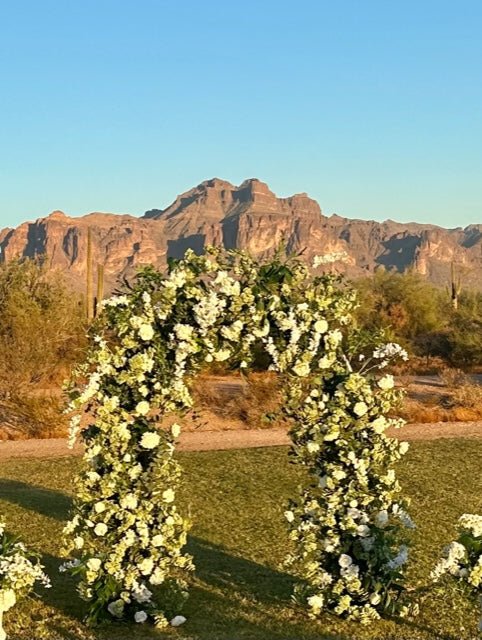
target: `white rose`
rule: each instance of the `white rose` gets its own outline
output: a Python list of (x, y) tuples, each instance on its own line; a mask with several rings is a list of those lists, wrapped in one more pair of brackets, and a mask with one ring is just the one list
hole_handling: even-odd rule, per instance
[(382, 416), (380, 416), (374, 420), (370, 423), (370, 425), (374, 432), (378, 434), (382, 434), (386, 429), (388, 426), (387, 420)]
[(160, 547), (163, 543), (164, 539), (163, 535), (159, 534), (156, 534), (158, 535), (153, 536), (152, 541), (151, 541), (153, 546), (156, 547)]
[(326, 320), (322, 319), (319, 320), (314, 323), (314, 328), (316, 332), (321, 334), (326, 332), (328, 328), (328, 324)]
[(351, 557), (347, 554), (341, 554), (338, 562), (340, 566), (340, 567), (345, 568), (349, 567), (352, 563), (353, 562)]
[(83, 537), (79, 536), (78, 536), (74, 538), (74, 545), (76, 549), (81, 549), (84, 545), (84, 541)]
[(136, 496), (134, 494), (130, 493), (120, 499), (119, 503), (122, 508), (125, 509), (136, 509), (138, 505), (138, 501)]
[(150, 409), (150, 407), (149, 402), (148, 402), (144, 400), (138, 403), (135, 410), (138, 415), (142, 415), (143, 416), (147, 415)]
[(354, 405), (353, 409), (354, 413), (358, 416), (361, 417), (367, 413), (368, 409), (368, 408), (365, 402), (358, 402)]
[(152, 449), (158, 446), (161, 439), (159, 434), (155, 432), (147, 432), (143, 434), (143, 435), (140, 441), (141, 446), (146, 449)]
[(153, 327), (149, 324), (143, 324), (139, 329), (139, 336), (140, 336), (142, 340), (148, 341), (152, 340), (152, 339), (154, 335), (154, 331)]
[(101, 560), (98, 558), (90, 558), (86, 563), (89, 570), (96, 572), (100, 569), (101, 565)]
[(97, 502), (94, 506), (94, 510), (96, 513), (100, 513), (104, 511), (105, 511), (106, 507), (104, 502), (100, 501), (101, 502)]
[(378, 387), (383, 390), (388, 390), (393, 388), (394, 386), (394, 379), (392, 375), (388, 374), (378, 380)]
[(174, 328), (177, 338), (182, 341), (187, 341), (191, 339), (193, 331), (192, 327), (188, 325), (178, 324)]
[(231, 351), (224, 349), (225, 350), (220, 350), (214, 353), (214, 359), (217, 361), (222, 361), (226, 360), (230, 357), (231, 353)]
[(319, 360), (318, 365), (320, 369), (328, 369), (333, 363), (333, 361), (332, 360), (325, 356)]
[(284, 515), (286, 519), (289, 523), (293, 522), (294, 518), (294, 515), (292, 511), (289, 510), (284, 512)]
[(362, 524), (357, 527), (357, 535), (361, 537), (368, 537), (370, 533), (370, 528), (366, 525)]
[(185, 623), (186, 622), (186, 618), (185, 617), (181, 615), (177, 615), (170, 621), (170, 625), (174, 627), (177, 627)]
[(154, 562), (153, 562), (152, 558), (145, 558), (139, 563), (138, 564), (138, 568), (140, 572), (144, 575), (148, 575), (151, 574), (154, 566)]
[(108, 529), (107, 525), (104, 523), (99, 523), (95, 526), (94, 530), (95, 534), (100, 537), (105, 535), (107, 533)]
[(136, 611), (134, 618), (136, 623), (144, 623), (147, 619), (148, 616), (147, 615), (145, 611), (138, 611), (137, 613)]

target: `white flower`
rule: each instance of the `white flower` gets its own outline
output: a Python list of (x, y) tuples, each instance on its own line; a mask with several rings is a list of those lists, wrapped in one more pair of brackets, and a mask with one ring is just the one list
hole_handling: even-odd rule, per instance
[(403, 441), (399, 443), (399, 450), (401, 455), (405, 455), (409, 449), (410, 446), (408, 442), (404, 441)]
[(388, 524), (389, 518), (388, 511), (385, 509), (378, 512), (375, 517), (375, 523), (378, 528), (383, 528)]
[(90, 558), (87, 562), (86, 564), (88, 569), (94, 572), (96, 572), (100, 569), (101, 565), (101, 560), (98, 558)]
[(76, 536), (74, 539), (74, 545), (76, 549), (81, 549), (84, 545), (84, 538), (81, 536)]
[(139, 611), (135, 613), (134, 618), (136, 623), (144, 623), (147, 619), (148, 617), (145, 611)]
[(345, 568), (349, 567), (352, 563), (353, 561), (351, 557), (349, 555), (345, 554), (341, 554), (338, 561), (340, 567)]
[(222, 361), (226, 360), (230, 357), (231, 353), (231, 351), (227, 349), (223, 349), (218, 351), (214, 353), (214, 359), (217, 361)]
[(378, 434), (382, 434), (387, 428), (388, 427), (388, 423), (385, 417), (383, 416), (378, 416), (376, 419), (369, 423), (374, 432)]
[(164, 502), (168, 502), (169, 503), (174, 501), (175, 496), (175, 492), (171, 489), (170, 488), (163, 491), (162, 496)]
[(321, 334), (326, 332), (328, 329), (328, 324), (326, 320), (322, 319), (318, 320), (314, 323), (314, 328), (316, 332)]
[(138, 500), (135, 494), (130, 493), (122, 497), (119, 502), (120, 506), (124, 509), (136, 509), (138, 505)]
[(178, 438), (181, 432), (181, 427), (179, 424), (175, 423), (171, 426), (171, 431), (172, 435), (174, 438)]
[(177, 627), (185, 623), (186, 622), (186, 618), (185, 617), (181, 615), (177, 615), (170, 621), (170, 625), (174, 627)]
[(152, 572), (154, 567), (154, 563), (151, 557), (143, 559), (138, 565), (137, 565), (140, 572), (144, 575), (150, 575)]
[(125, 604), (123, 600), (119, 599), (115, 601), (110, 603), (107, 608), (110, 614), (115, 617), (120, 618), (122, 617), (124, 609)]
[(312, 595), (314, 596), (310, 596), (307, 600), (308, 605), (316, 612), (318, 612), (323, 608), (324, 604), (324, 600), (323, 596), (319, 595)]
[(189, 341), (192, 337), (193, 333), (193, 329), (190, 325), (178, 324), (173, 328), (179, 341)]
[(354, 413), (358, 416), (361, 417), (367, 413), (368, 409), (368, 408), (365, 402), (361, 401), (355, 404), (353, 408)]
[(94, 527), (94, 532), (97, 536), (101, 537), (105, 535), (107, 533), (108, 529), (107, 525), (104, 523), (99, 523)]
[(363, 537), (368, 537), (370, 534), (370, 528), (366, 525), (362, 524), (358, 526), (356, 531), (358, 536)]
[(138, 415), (144, 416), (148, 414), (150, 409), (150, 407), (149, 402), (148, 402), (144, 400), (139, 402), (136, 406), (135, 410)]
[(4, 589), (0, 591), (0, 611), (6, 611), (15, 605), (16, 601), (16, 597), (14, 589)]
[(164, 541), (164, 536), (160, 534), (158, 534), (154, 536), (153, 537), (151, 541), (152, 542), (152, 546), (157, 547), (163, 546), (162, 545)]
[(310, 367), (308, 363), (302, 362), (298, 362), (297, 364), (293, 366), (293, 371), (297, 376), (301, 377), (305, 377), (309, 375), (310, 371)]
[(159, 445), (161, 439), (159, 434), (155, 432), (145, 432), (140, 440), (140, 444), (143, 448), (148, 449), (153, 449)]
[(105, 511), (106, 507), (104, 502), (102, 501), (98, 501), (94, 506), (94, 510), (96, 513), (100, 513), (104, 511)]
[(388, 390), (393, 388), (394, 386), (394, 379), (392, 375), (387, 374), (383, 377), (379, 379), (377, 383), (378, 387), (382, 390)]
[(151, 324), (144, 324), (140, 326), (139, 331), (139, 335), (141, 339), (145, 341), (151, 341), (154, 335), (154, 330)]
[(293, 522), (294, 518), (294, 515), (292, 511), (290, 510), (288, 510), (284, 512), (285, 519), (290, 523)]

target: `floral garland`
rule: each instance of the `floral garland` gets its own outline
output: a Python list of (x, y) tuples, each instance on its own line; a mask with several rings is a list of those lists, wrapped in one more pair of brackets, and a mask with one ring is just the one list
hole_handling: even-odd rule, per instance
[[(319, 386), (309, 390), (291, 413), (294, 460), (306, 466), (312, 481), (302, 492), (300, 499), (292, 501), (285, 515), (291, 529), (290, 538), (295, 543), (296, 553), (288, 558), (288, 564), (297, 566), (305, 582), (297, 586), (295, 595), (299, 601), (307, 603), (314, 618), (327, 609), (339, 615), (367, 624), (379, 618), (382, 611), (402, 615), (415, 614), (418, 607), (408, 605), (399, 597), (404, 589), (403, 568), (408, 559), (408, 541), (403, 531), (414, 526), (406, 510), (408, 501), (399, 498), (400, 488), (392, 466), (408, 451), (408, 443), (387, 437), (384, 432), (391, 426), (399, 429), (403, 421), (385, 416), (398, 402), (401, 394), (395, 389), (392, 375), (380, 377), (373, 375), (395, 357), (407, 358), (406, 354), (398, 345), (391, 343), (375, 350), (368, 361), (361, 354), (357, 360), (364, 363), (356, 372), (348, 359), (332, 357), (329, 370), (325, 370), (326, 362), (322, 358)], [(332, 347), (341, 344), (342, 336), (330, 337)]]
[(90, 422), (81, 434), (85, 444), (84, 467), (78, 479), (74, 516), (65, 529), (67, 552), (78, 556), (65, 567), (80, 576), (79, 594), (90, 603), (88, 620), (93, 623), (103, 618), (124, 618), (142, 622), (149, 620), (162, 627), (175, 620), (186, 592), (185, 574), (193, 568), (192, 559), (182, 551), (190, 524), (177, 510), (175, 499), (181, 469), (172, 454), (180, 428), (176, 423), (169, 432), (155, 427), (168, 414), (181, 414), (192, 406), (189, 379), (207, 363), (226, 361), (245, 370), (260, 349), (270, 356), (270, 368), (283, 376), (284, 412), (295, 422), (292, 430), (294, 459), (307, 466), (316, 483), (306, 487), (286, 515), (292, 526), (291, 538), (296, 542), (305, 585), (301, 590), (315, 616), (324, 608), (364, 620), (378, 615), (401, 585), (406, 549), (396, 544), (400, 528), (410, 523), (403, 502), (394, 498), (400, 492), (391, 466), (407, 448), (383, 435), (387, 425), (400, 423), (383, 417), (397, 399), (389, 376), (375, 382), (373, 372), (354, 372), (344, 352), (343, 336), (349, 329), (356, 297), (333, 276), (313, 277), (300, 261), (258, 263), (241, 252), (222, 253), (213, 249), (201, 257), (188, 250), (183, 261), (171, 264), (167, 276), (150, 269), (142, 271), (132, 292), (106, 300), (91, 355), (77, 374), (86, 381), (72, 387), (70, 409), (78, 412), (72, 419), (72, 440), (78, 433), (82, 412)]
[(40, 563), (37, 556), (31, 552), (28, 552), (24, 544), (6, 532), (4, 523), (0, 523), (0, 640), (7, 638), (2, 626), (2, 619), (3, 613), (13, 607), (19, 599), (31, 593), (37, 581), (48, 589), (51, 585), (50, 580), (43, 570), (44, 568)]
[[(445, 547), (442, 557), (431, 573), (431, 577), (434, 582), (438, 582), (445, 576), (451, 576), (478, 598), (482, 609), (482, 515), (472, 514), (463, 514), (458, 521), (458, 539)], [(482, 633), (482, 614), (478, 631)]]

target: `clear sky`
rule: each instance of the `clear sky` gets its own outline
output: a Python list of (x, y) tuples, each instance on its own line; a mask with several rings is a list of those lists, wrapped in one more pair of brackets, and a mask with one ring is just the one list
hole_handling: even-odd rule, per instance
[(141, 214), (147, 209), (164, 207), (179, 193), (214, 175), (238, 183), (248, 177), (259, 177), (280, 196), (306, 191), (320, 202), (324, 212), (362, 218), (410, 220), (456, 226), (482, 221), (482, 3), (478, 0), (359, 0), (355, 1), (295, 0), (0, 0), (0, 226), (14, 225), (59, 209), (76, 216), (93, 210)]

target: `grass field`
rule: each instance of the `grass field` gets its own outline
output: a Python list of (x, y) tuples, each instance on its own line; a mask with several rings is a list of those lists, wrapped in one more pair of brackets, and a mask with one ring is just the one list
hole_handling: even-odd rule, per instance
[[(383, 621), (367, 629), (326, 615), (321, 621), (310, 621), (303, 610), (293, 605), (290, 599), (293, 578), (279, 567), (287, 550), (286, 534), (282, 514), (284, 500), (295, 490), (301, 471), (288, 464), (286, 447), (275, 448), (181, 454), (180, 458), (185, 469), (182, 507), (190, 511), (194, 524), (189, 544), (198, 568), (191, 587), (191, 596), (184, 612), (189, 621), (182, 627), (162, 633), (146, 626), (113, 626), (90, 630), (80, 623), (85, 604), (77, 598), (73, 579), (57, 573), (60, 533), (69, 510), (71, 483), (78, 464), (78, 459), (66, 458), (43, 460), (21, 459), (3, 462), (0, 477), (0, 511), (4, 514), (10, 531), (21, 535), (25, 542), (42, 553), (50, 574), (54, 577), (54, 588), (48, 591), (39, 589), (39, 598), (28, 600), (6, 614), (6, 629), (11, 639), (97, 639), (108, 640), (169, 638), (205, 640), (411, 640), (434, 639), (457, 640), (475, 638), (478, 618), (476, 607), (453, 589), (447, 588), (424, 601), (420, 617), (411, 622)], [(412, 497), (412, 513), (417, 522), (411, 566), (412, 585), (427, 577), (440, 549), (454, 535), (454, 524), (462, 512), (480, 512), (482, 507), (482, 440), (440, 440), (413, 444), (398, 471), (406, 493)]]

